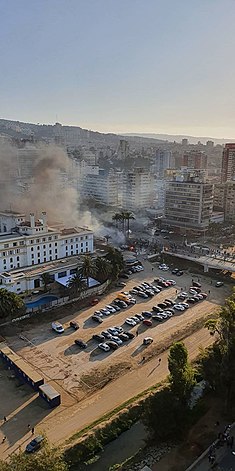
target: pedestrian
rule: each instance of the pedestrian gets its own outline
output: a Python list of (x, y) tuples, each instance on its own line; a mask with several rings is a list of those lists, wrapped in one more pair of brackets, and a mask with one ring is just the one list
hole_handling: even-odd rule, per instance
[(161, 358), (159, 358), (159, 365), (161, 362)]
[(136, 336), (138, 336), (139, 332), (138, 334), (138, 329), (136, 332)]
[(146, 358), (144, 357), (146, 356), (143, 356), (142, 361), (144, 362)]
[(6, 416), (5, 415), (3, 418), (4, 422), (5, 424), (7, 420)]
[(28, 432), (31, 428), (30, 424), (27, 425), (28, 430)]
[(210, 295), (210, 290), (208, 290), (208, 294)]
[(212, 286), (212, 279), (210, 283)]
[(178, 291), (177, 290), (176, 288), (176, 295)]
[(154, 267), (152, 267), (152, 272), (154, 269)]
[(6, 440), (6, 436), (4, 436), (2, 440), (2, 442), (3, 444)]
[(32, 428), (31, 432), (32, 430), (32, 435), (34, 435), (34, 432), (35, 430), (33, 426)]

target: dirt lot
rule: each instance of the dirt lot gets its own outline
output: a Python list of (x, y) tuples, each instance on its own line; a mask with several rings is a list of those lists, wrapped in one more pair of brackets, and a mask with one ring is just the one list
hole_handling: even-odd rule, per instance
[[(161, 324), (153, 323), (153, 327), (138, 325), (139, 336), (123, 344), (116, 352), (105, 353), (97, 349), (97, 342), (92, 339), (92, 335), (112, 326), (124, 324), (125, 318), (143, 310), (149, 310), (153, 306), (166, 298), (175, 299), (177, 290), (190, 288), (192, 275), (186, 273), (181, 277), (175, 277), (167, 272), (162, 272), (148, 262), (144, 262), (145, 271), (134, 275), (127, 281), (126, 291), (143, 280), (152, 281), (154, 277), (161, 275), (176, 280), (177, 285), (161, 292), (152, 299), (138, 301), (136, 305), (106, 317), (102, 325), (97, 324), (89, 319), (95, 309), (99, 309), (112, 301), (115, 297), (115, 292), (103, 296), (98, 306), (81, 311), (71, 317), (58, 319), (66, 327), (63, 336), (53, 332), (49, 322), (23, 329), (24, 339), (14, 334), (6, 339), (9, 346), (43, 374), (46, 381), (51, 383), (62, 394), (62, 405), (51, 412), (26, 386), (18, 385), (9, 372), (1, 370), (0, 385), (5, 394), (4, 401), (0, 406), (0, 417), (6, 415), (9, 419), (7, 423), (1, 427), (1, 433), (8, 438), (0, 451), (5, 456), (30, 437), (27, 428), (28, 424), (47, 431), (48, 436), (55, 442), (61, 441), (83, 426), (76, 424), (76, 414), (78, 409), (88, 415), (89, 406), (93, 404), (97, 411), (97, 417), (93, 412), (92, 419), (100, 417), (104, 412), (112, 409), (137, 393), (164, 378), (167, 373), (167, 355), (162, 356), (162, 364), (156, 377), (151, 376), (152, 366), (158, 352), (168, 347), (175, 334), (189, 328), (191, 324), (218, 309), (230, 292), (229, 287), (215, 288), (208, 278), (199, 277), (205, 291), (210, 292), (207, 299)], [(211, 340), (206, 332), (189, 339), (189, 346), (195, 354), (199, 343), (206, 344)], [(88, 342), (88, 348), (82, 352), (74, 343), (75, 338), (80, 338)], [(141, 347), (143, 339), (147, 334), (154, 338), (154, 344), (146, 348)], [(78, 332), (74, 332), (69, 326), (69, 322), (72, 318), (78, 321), (80, 328)], [(95, 403), (100, 392), (94, 393), (98, 388), (101, 392), (104, 403), (103, 413), (99, 401)], [(120, 395), (114, 399), (110, 391), (118, 391), (118, 381), (120, 385)], [(143, 366), (142, 357), (155, 358)], [(149, 371), (149, 378), (143, 373), (146, 367)], [(89, 423), (89, 419), (84, 419), (84, 424)], [(71, 428), (67, 424), (71, 418)], [(137, 326), (130, 330), (136, 332)], [(66, 427), (62, 426), (66, 419)], [(138, 385), (135, 384), (138, 376)]]

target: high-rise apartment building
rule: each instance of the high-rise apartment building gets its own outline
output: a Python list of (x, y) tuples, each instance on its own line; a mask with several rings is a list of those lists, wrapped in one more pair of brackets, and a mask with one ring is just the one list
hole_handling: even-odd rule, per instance
[(166, 223), (183, 230), (189, 229), (203, 231), (208, 227), (213, 207), (213, 185), (202, 181), (198, 177), (191, 174), (185, 174), (174, 178), (174, 180), (167, 182), (165, 204), (165, 215)]
[(198, 169), (198, 170), (202, 169), (206, 170), (207, 168), (207, 156), (204, 152), (196, 150), (192, 150), (184, 152), (183, 157), (183, 161), (182, 166), (187, 167), (191, 169)]
[(97, 173), (88, 173), (83, 177), (82, 188), (83, 195), (88, 198), (93, 198), (98, 202), (108, 205), (118, 206), (118, 178), (116, 172), (113, 170), (109, 170), (99, 169)]
[(153, 202), (153, 187), (154, 179), (152, 174), (148, 171), (143, 168), (135, 168), (134, 170), (123, 173), (123, 195), (122, 205), (124, 209), (128, 209), (132, 210), (143, 209), (149, 208)]
[(228, 143), (227, 145), (226, 143), (224, 150), (223, 149), (222, 166), (222, 171), (221, 182), (224, 183), (229, 180), (234, 180), (235, 178), (235, 143)]
[(159, 179), (163, 179), (164, 178), (165, 170), (171, 168), (172, 168), (172, 155), (171, 151), (162, 149), (157, 149), (155, 156), (154, 162), (152, 168), (153, 172), (156, 173), (156, 174)]
[(224, 209), (225, 221), (227, 221), (233, 223), (235, 222), (235, 179), (234, 181), (230, 181), (226, 182), (225, 187), (225, 192)]

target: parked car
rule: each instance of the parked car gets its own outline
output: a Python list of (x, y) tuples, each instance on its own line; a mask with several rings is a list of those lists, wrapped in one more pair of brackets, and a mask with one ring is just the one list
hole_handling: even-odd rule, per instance
[(142, 315), (146, 318), (151, 318), (152, 317), (152, 313), (153, 312), (144, 310), (143, 312), (142, 310)]
[(155, 294), (155, 292), (151, 289), (146, 289), (146, 294), (149, 296), (153, 297)]
[(42, 435), (38, 435), (32, 440), (30, 442), (26, 447), (25, 450), (26, 453), (33, 453), (39, 449), (39, 447), (40, 449), (44, 440), (44, 437)]
[(112, 335), (106, 330), (104, 331), (102, 331), (101, 334), (102, 335), (107, 339), (111, 339)]
[(94, 298), (91, 302), (91, 306), (93, 306), (99, 303), (99, 299), (98, 298)]
[(167, 303), (166, 305), (163, 301), (162, 303), (159, 303), (158, 306), (159, 307), (162, 309), (166, 309), (167, 307)]
[(75, 341), (74, 341), (76, 345), (83, 349), (87, 348), (88, 345), (83, 340), (79, 339), (75, 339)]
[(92, 320), (98, 323), (102, 323), (103, 321), (103, 319), (97, 315), (93, 315), (92, 318)]
[(174, 268), (171, 273), (173, 274), (177, 274), (179, 270), (178, 268)]
[(128, 339), (133, 339), (135, 336), (132, 332), (126, 331), (122, 332), (130, 338)]
[(148, 326), (152, 326), (152, 321), (149, 319), (145, 319), (143, 322), (143, 324)]
[(191, 306), (186, 302), (185, 301), (180, 304), (186, 309), (187, 309)]
[(57, 333), (62, 333), (64, 332), (64, 328), (62, 324), (56, 321), (54, 322), (52, 322), (51, 326), (53, 330)]
[(116, 310), (114, 311), (118, 312), (122, 309), (117, 305), (111, 305), (113, 304), (109, 305), (111, 306)]
[(113, 335), (115, 336), (112, 336), (111, 341), (115, 342), (118, 346), (122, 345), (123, 342), (122, 341), (117, 335)]
[(181, 276), (185, 273), (181, 270), (179, 270), (176, 274), (176, 276)]
[(125, 279), (129, 279), (129, 275), (125, 273), (121, 274), (120, 273), (119, 278)]
[(176, 304), (173, 306), (175, 310), (179, 311), (183, 311), (186, 309), (180, 304)]
[(101, 334), (94, 334), (92, 337), (93, 339), (99, 341), (99, 342), (103, 342), (105, 340), (105, 336), (104, 336)]
[(136, 316), (131, 316), (130, 319), (133, 319), (136, 323), (137, 324), (141, 322), (139, 318)]
[(119, 333), (123, 333), (123, 328), (120, 326), (114, 326), (114, 329)]
[(115, 313), (116, 311), (114, 307), (110, 305), (108, 305), (107, 304), (106, 309), (112, 313)]
[(208, 297), (207, 293), (202, 292), (200, 293), (203, 297), (203, 299), (206, 299)]
[(94, 315), (101, 317), (103, 317), (103, 313), (102, 315), (101, 311), (97, 310), (94, 312)]
[(111, 327), (106, 330), (112, 335), (117, 335), (118, 333), (118, 332), (115, 328)]
[(215, 286), (217, 287), (221, 287), (225, 284), (221, 281), (217, 281), (219, 282), (216, 282)]
[(116, 287), (125, 287), (126, 285), (126, 283), (121, 281), (120, 281), (116, 283)]
[(192, 285), (196, 287), (201, 288), (202, 285), (198, 282), (194, 281), (193, 280)]
[(149, 337), (147, 337), (143, 339), (143, 345), (148, 345), (152, 343), (153, 342), (153, 338)]
[(138, 296), (143, 298), (146, 299), (148, 298), (148, 296), (145, 292), (141, 291), (139, 291)]
[(133, 319), (127, 318), (126, 318), (125, 322), (127, 325), (134, 326), (136, 325), (136, 323)]
[(169, 310), (167, 310), (163, 312), (167, 315), (168, 318), (173, 316), (172, 312)]
[(101, 343), (98, 345), (98, 349), (99, 348), (104, 351), (106, 352), (110, 351), (110, 346), (106, 343)]
[(151, 319), (157, 321), (161, 322), (162, 320), (163, 322), (163, 318), (161, 314), (156, 314), (154, 315), (153, 315)]
[(110, 311), (106, 308), (102, 308), (101, 310), (100, 308), (100, 312), (105, 315), (107, 316), (110, 315)]
[(70, 328), (71, 326), (74, 330), (78, 330), (79, 328), (79, 324), (75, 321), (70, 321)]
[(144, 319), (144, 316), (141, 314), (135, 314), (135, 318), (136, 317), (141, 321), (145, 320)]
[(171, 300), (167, 298), (164, 300), (164, 303), (168, 303), (168, 305), (173, 306), (174, 304), (175, 303)]
[(187, 303), (191, 304), (195, 304), (196, 302), (196, 300), (192, 297), (191, 297), (187, 299)]
[(154, 306), (152, 307), (153, 311), (154, 311), (158, 313), (162, 313), (163, 311), (163, 309), (158, 306)]
[(124, 333), (119, 333), (118, 336), (122, 341), (128, 341), (129, 339), (128, 335), (127, 335)]
[(109, 348), (109, 351), (110, 349), (115, 350), (119, 348), (118, 344), (112, 340), (108, 340), (106, 343), (106, 344)]
[(169, 280), (165, 280), (169, 283), (170, 283), (171, 286), (175, 286), (176, 285), (176, 281), (171, 279)]
[(197, 292), (194, 288), (190, 287), (189, 292), (190, 294), (195, 295), (197, 294)]

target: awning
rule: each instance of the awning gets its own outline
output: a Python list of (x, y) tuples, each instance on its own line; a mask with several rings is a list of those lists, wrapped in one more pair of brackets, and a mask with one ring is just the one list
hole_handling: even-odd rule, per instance
[[(74, 274), (70, 275), (69, 275), (59, 278), (58, 277), (55, 281), (64, 286), (67, 287), (69, 282), (74, 276)], [(89, 288), (100, 285), (100, 284), (101, 283), (94, 279), (89, 277), (88, 280), (88, 286)]]

